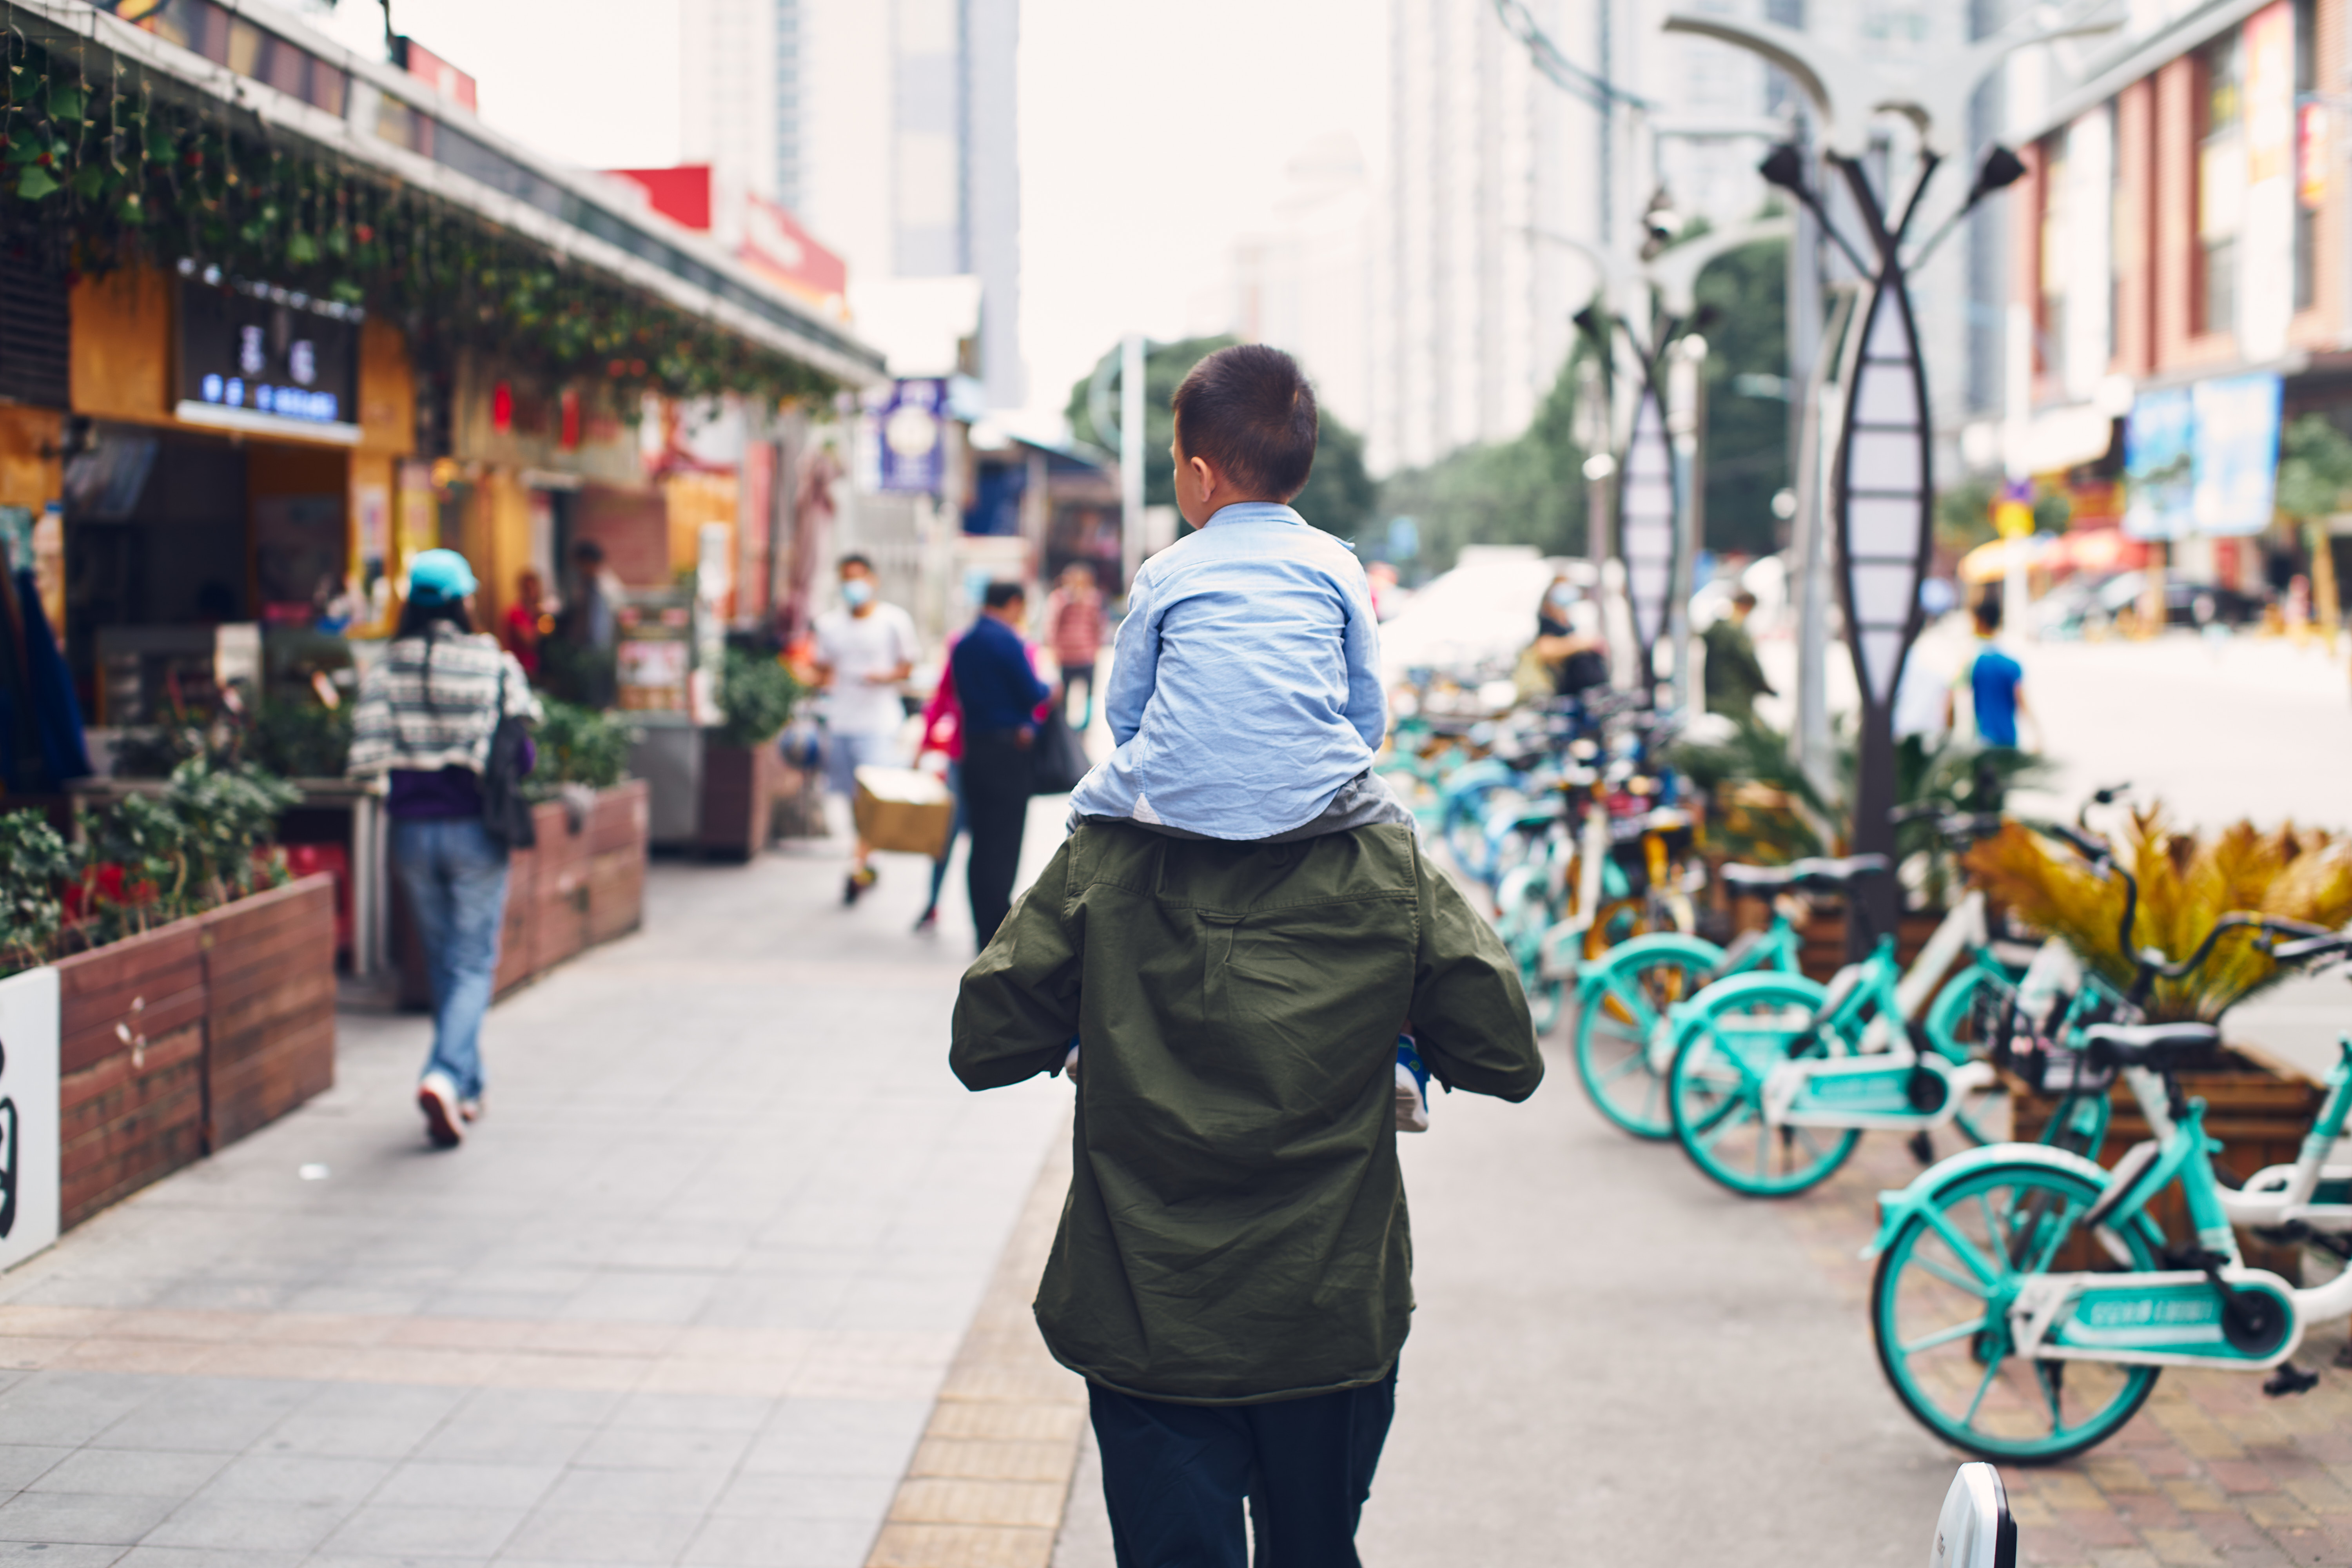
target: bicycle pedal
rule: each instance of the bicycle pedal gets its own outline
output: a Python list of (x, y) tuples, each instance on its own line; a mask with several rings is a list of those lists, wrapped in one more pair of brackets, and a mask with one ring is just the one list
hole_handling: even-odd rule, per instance
[(1933, 1142), (1928, 1134), (1924, 1129), (1914, 1133), (1907, 1142), (1908, 1151), (1922, 1167), (1934, 1164), (1936, 1157)]
[(2315, 1387), (2320, 1381), (2317, 1373), (2300, 1370), (2289, 1363), (2282, 1363), (2262, 1386), (2264, 1394), (2273, 1398), (2305, 1394)]

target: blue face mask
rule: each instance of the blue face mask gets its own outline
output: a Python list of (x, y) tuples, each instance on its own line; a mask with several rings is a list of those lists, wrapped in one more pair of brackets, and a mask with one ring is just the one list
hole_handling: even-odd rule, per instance
[(1553, 606), (1565, 609), (1577, 602), (1578, 595), (1572, 586), (1559, 584), (1549, 590), (1548, 595), (1549, 601)]
[(844, 602), (853, 609), (862, 606), (871, 601), (874, 595), (874, 586), (870, 580), (860, 577), (845, 579), (841, 585), (841, 593)]

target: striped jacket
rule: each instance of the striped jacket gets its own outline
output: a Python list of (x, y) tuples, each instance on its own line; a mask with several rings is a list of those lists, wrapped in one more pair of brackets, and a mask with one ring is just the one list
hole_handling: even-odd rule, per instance
[(398, 770), (436, 772), (453, 765), (480, 773), (486, 765), (496, 722), (501, 675), (506, 713), (536, 721), (542, 715), (520, 665), (488, 634), (466, 634), (438, 624), (423, 635), (396, 638), (362, 677), (347, 771), (357, 776)]

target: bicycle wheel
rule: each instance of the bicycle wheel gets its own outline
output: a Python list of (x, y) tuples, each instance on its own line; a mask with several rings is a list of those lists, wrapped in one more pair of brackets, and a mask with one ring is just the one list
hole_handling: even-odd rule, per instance
[[(1977, 1004), (1985, 978), (1980, 970), (1967, 968), (1952, 977), (1929, 1005), (1922, 1025), (1931, 1047), (1955, 1064), (1971, 1059), (1985, 1047)], [(1980, 1145), (2007, 1140), (2007, 1125), (1999, 1113), (2006, 1104), (2006, 1090), (1996, 1084), (1966, 1095), (1955, 1116), (1955, 1125), (1972, 1144)]]
[[(2074, 1455), (2105, 1439), (2128, 1421), (2149, 1394), (2160, 1369), (2080, 1360), (2023, 1360), (2011, 1352), (2007, 1308), (2021, 1276), (2057, 1268), (2116, 1271), (2120, 1267), (2077, 1223), (2101, 1190), (2089, 1175), (2023, 1162), (1983, 1167), (1956, 1178), (1903, 1226), (1880, 1258), (1873, 1286), (1872, 1321), (1880, 1363), (1896, 1395), (1912, 1415), (1946, 1441), (1987, 1459), (2044, 1463)], [(2134, 1271), (2154, 1269), (2158, 1259), (2140, 1226), (2119, 1234)]]
[(1505, 875), (1498, 886), (1496, 931), (1515, 962), (1529, 1007), (1535, 1031), (1539, 1037), (1549, 1033), (1558, 1022), (1565, 995), (1565, 982), (1542, 973), (1542, 937), (1556, 919), (1539, 864), (1515, 868)]
[(1697, 994), (1716, 963), (1694, 939), (1662, 948), (1647, 944), (1605, 957), (1603, 977), (1584, 994), (1574, 1034), (1574, 1058), (1580, 1079), (1595, 1107), (1616, 1127), (1643, 1139), (1662, 1140), (1674, 1135), (1661, 1064), (1670, 1060), (1671, 1041), (1662, 1039), (1670, 1009)]
[(1773, 1066), (1789, 1059), (1826, 1056), (1826, 1045), (1811, 1027), (1824, 988), (1801, 975), (1738, 976), (1707, 990), (1682, 1027), (1668, 1081), (1668, 1102), (1676, 1138), (1700, 1170), (1729, 1189), (1748, 1196), (1785, 1196), (1802, 1192), (1826, 1179), (1850, 1156), (1861, 1135), (1855, 1129), (1770, 1126), (1762, 1103), (1766, 1079)]

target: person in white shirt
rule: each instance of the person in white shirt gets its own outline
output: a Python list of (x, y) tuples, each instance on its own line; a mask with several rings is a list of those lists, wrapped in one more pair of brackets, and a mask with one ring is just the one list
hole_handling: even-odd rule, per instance
[[(898, 761), (899, 736), (906, 718), (899, 688), (909, 677), (919, 650), (915, 626), (904, 608), (878, 601), (875, 571), (869, 558), (852, 552), (838, 562), (842, 605), (819, 616), (815, 624), (817, 684), (826, 694), (828, 784), (835, 794), (854, 796), (856, 769), (862, 765), (895, 765)], [(852, 903), (877, 880), (867, 844), (858, 837), (844, 891), (844, 903)]]

